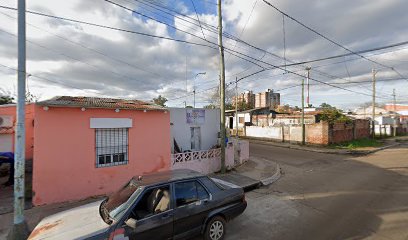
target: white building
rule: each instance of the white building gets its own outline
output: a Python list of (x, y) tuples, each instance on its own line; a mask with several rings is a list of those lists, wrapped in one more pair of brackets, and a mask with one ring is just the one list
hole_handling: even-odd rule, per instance
[(177, 152), (177, 147), (181, 152), (188, 151), (197, 151), (209, 149), (218, 144), (218, 138), (220, 118), (220, 110), (218, 109), (181, 108), (169, 108), (171, 129), (171, 139), (172, 153)]

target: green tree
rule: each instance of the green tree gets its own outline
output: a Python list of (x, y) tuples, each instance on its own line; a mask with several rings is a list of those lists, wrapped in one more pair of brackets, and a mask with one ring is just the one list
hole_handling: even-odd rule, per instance
[(348, 117), (343, 114), (338, 110), (334, 108), (330, 109), (324, 109), (322, 113), (320, 115), (320, 120), (322, 121), (326, 121), (332, 124), (336, 122), (341, 122), (350, 123), (352, 120)]
[(169, 100), (168, 99), (160, 95), (156, 98), (153, 98), (153, 102), (157, 105), (161, 106), (166, 107), (165, 103)]
[(0, 105), (9, 104), (11, 104), (13, 102), (14, 98), (10, 96), (0, 96)]
[(325, 103), (323, 103), (318, 107), (325, 109), (335, 109), (335, 107), (329, 104), (324, 102)]

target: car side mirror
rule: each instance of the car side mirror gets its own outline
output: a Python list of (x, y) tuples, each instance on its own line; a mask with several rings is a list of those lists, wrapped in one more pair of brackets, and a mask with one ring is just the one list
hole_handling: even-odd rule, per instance
[(126, 220), (125, 223), (127, 226), (133, 229), (135, 229), (137, 224), (137, 220), (132, 218), (130, 218)]

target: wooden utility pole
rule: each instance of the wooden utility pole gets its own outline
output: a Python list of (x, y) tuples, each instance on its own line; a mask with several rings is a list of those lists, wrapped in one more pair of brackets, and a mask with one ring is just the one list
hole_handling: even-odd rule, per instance
[[(372, 92), (373, 90), (372, 99), (372, 138), (375, 139), (375, 108), (376, 90), (376, 75), (377, 71), (374, 69), (372, 69)], [(381, 128), (380, 131), (381, 133)]]
[(225, 173), (226, 168), (225, 165), (225, 150), (226, 142), (225, 119), (225, 73), (224, 56), (224, 52), (222, 38), (222, 17), (221, 0), (218, 0), (218, 6), (217, 4), (218, 10), (218, 41), (220, 56), (220, 110), (221, 114), (220, 119), (220, 124), (221, 146), (221, 173)]
[(302, 108), (301, 123), (302, 127), (302, 145), (305, 145), (305, 129), (304, 112), (304, 80), (302, 77), (302, 98), (301, 96), (302, 106), (301, 104)]

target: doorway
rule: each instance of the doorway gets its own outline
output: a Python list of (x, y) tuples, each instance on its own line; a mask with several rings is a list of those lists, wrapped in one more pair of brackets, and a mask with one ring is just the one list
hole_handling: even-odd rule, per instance
[(197, 151), (201, 150), (201, 131), (200, 127), (191, 127), (191, 150), (193, 151)]

